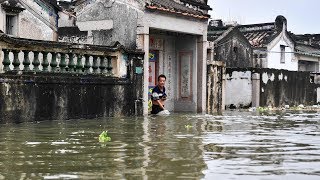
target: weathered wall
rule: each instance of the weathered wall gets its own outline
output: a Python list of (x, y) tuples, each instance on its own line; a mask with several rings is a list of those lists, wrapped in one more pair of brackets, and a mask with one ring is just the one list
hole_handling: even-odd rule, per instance
[(56, 41), (57, 39), (57, 31), (58, 19), (58, 15), (55, 9), (44, 3), (40, 1), (24, 1), (23, 5), (27, 9), (20, 14), (19, 13), (20, 18), (19, 31), (19, 37), (26, 38), (41, 40), (47, 40)]
[(225, 65), (223, 62), (219, 61), (215, 61), (207, 65), (207, 94), (206, 98), (207, 102), (207, 112), (208, 114), (212, 114), (217, 112), (221, 113), (225, 108), (225, 103), (224, 105), (225, 99), (224, 93), (225, 79)]
[(138, 61), (134, 62), (128, 78), (111, 78), (103, 76), (91, 75), (80, 76), (82, 75), (42, 73), (43, 74), (26, 73), (21, 75), (17, 74), (0, 74), (0, 123), (4, 123), (49, 120), (60, 120), (82, 118), (109, 117), (110, 116), (130, 116), (135, 114), (135, 107), (137, 107), (137, 114), (142, 115), (142, 102), (138, 99), (142, 97), (142, 88), (143, 76), (140, 74), (135, 74), (134, 70), (137, 66), (141, 67), (143, 62)]
[[(177, 37), (176, 42), (176, 62), (177, 60), (176, 67), (177, 71), (176, 76), (176, 83), (173, 89), (176, 89), (175, 100), (175, 111), (183, 111), (196, 112), (197, 102), (197, 95), (199, 82), (197, 80), (197, 65), (198, 67), (197, 58), (197, 48), (196, 50), (197, 41), (196, 36), (186, 35), (181, 37)], [(182, 97), (182, 91), (188, 92), (189, 96), (187, 97)], [(190, 55), (190, 59), (188, 59), (188, 55)], [(183, 61), (185, 62), (183, 66)]]
[[(28, 1), (24, 0), (19, 3), (26, 9), (18, 14), (17, 15), (17, 23), (15, 24), (17, 31), (14, 35), (18, 37), (25, 38), (41, 40), (45, 40), (56, 41), (57, 39), (57, 30), (58, 16), (56, 10), (52, 7), (40, 1)], [(0, 30), (5, 31), (5, 23), (6, 12), (0, 7)]]
[(283, 107), (284, 105), (288, 105), (292, 106), (301, 104), (308, 105), (312, 105), (316, 104), (317, 96), (316, 86), (314, 83), (310, 83), (310, 72), (301, 72), (281, 70), (271, 69), (261, 69), (260, 74), (261, 85), (260, 102), (260, 106), (264, 106)]
[(61, 42), (75, 43), (86, 44), (88, 41), (88, 32), (86, 31), (80, 31), (78, 27), (74, 26), (76, 27), (59, 27), (58, 30), (59, 36), (58, 41)]
[(251, 46), (244, 37), (237, 32), (237, 30), (234, 30), (231, 32), (225, 37), (221, 40), (214, 44), (215, 57), (213, 58), (217, 61), (221, 61), (225, 62), (227, 67), (238, 67), (243, 68), (248, 67), (252, 67), (252, 58), (253, 60), (252, 54), (253, 54)]
[(244, 69), (233, 69), (227, 68), (226, 77), (226, 100), (225, 104), (227, 108), (243, 108), (250, 107), (252, 102), (252, 81), (251, 76), (252, 74), (250, 70)]
[[(319, 85), (316, 84), (311, 81), (309, 72), (302, 72), (282, 70), (272, 69), (263, 69), (227, 68), (226, 81), (226, 106), (230, 108), (231, 104), (234, 108), (242, 107), (249, 107), (254, 99), (254, 106), (261, 106), (284, 107), (285, 105), (296, 106), (301, 104), (306, 105), (313, 105), (317, 103), (317, 89)], [(258, 83), (253, 83), (252, 79), (261, 81)], [(258, 75), (261, 77), (254, 77)]]
[[(139, 8), (139, 3), (131, 1), (127, 2), (120, 0), (115, 1), (105, 0), (98, 0), (94, 2), (84, 2), (80, 5), (76, 7), (75, 12), (77, 14), (77, 18), (76, 25), (79, 27), (80, 31), (87, 31), (87, 36), (86, 43), (98, 45), (109, 45), (113, 42), (118, 41), (127, 48), (134, 49), (136, 48), (136, 37), (138, 16), (143, 12)], [(62, 41), (71, 40), (77, 38), (63, 37), (67, 35), (59, 35), (59, 39)], [(103, 26), (100, 26), (102, 23), (107, 25)], [(62, 24), (68, 24), (67, 22)]]

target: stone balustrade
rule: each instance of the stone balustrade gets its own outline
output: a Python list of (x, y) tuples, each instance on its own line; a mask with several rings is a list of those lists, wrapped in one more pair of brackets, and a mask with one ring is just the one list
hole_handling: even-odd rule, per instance
[[(0, 46), (2, 53), (0, 57), (1, 62), (0, 67), (0, 72), (4, 73), (11, 72), (31, 72), (40, 73), (40, 72), (47, 73), (60, 73), (83, 74), (97, 74), (109, 76), (119, 76), (120, 69), (126, 68), (125, 64), (121, 66), (122, 57), (133, 52), (127, 51), (118, 43), (116, 43), (112, 46), (101, 46), (82, 44), (76, 44), (61, 42), (43, 41), (11, 37), (5, 34), (0, 34)], [(126, 70), (122, 70), (122, 72), (126, 72)]]
[[(69, 73), (92, 74), (105, 74), (111, 76), (113, 67), (111, 61), (115, 59), (111, 56), (104, 56), (84, 54), (65, 53), (59, 52), (38, 51), (18, 50), (2, 48), (3, 55), (3, 59), (1, 59), (3, 67), (3, 72), (16, 71), (31, 71), (36, 72)], [(23, 52), (23, 60), (19, 59), (19, 54)], [(14, 59), (9, 59), (11, 53), (13, 58)], [(32, 58), (30, 58), (30, 54), (32, 54)], [(40, 55), (43, 58), (39, 58)]]

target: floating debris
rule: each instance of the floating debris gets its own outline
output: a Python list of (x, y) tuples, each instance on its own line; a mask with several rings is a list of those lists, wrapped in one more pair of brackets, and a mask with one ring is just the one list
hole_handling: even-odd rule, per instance
[(103, 131), (99, 136), (99, 142), (107, 142), (111, 141), (111, 137), (108, 136), (107, 131)]

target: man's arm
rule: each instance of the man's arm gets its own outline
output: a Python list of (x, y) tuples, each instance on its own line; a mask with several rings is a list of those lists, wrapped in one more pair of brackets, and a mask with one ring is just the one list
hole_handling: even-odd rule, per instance
[(156, 99), (156, 101), (160, 107), (164, 110), (164, 107), (159, 98), (157, 101)]

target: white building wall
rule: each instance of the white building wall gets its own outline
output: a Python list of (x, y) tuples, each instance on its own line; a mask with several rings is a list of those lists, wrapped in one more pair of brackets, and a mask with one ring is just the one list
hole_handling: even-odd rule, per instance
[[(284, 69), (292, 71), (298, 71), (298, 62), (294, 57), (294, 49), (292, 45), (285, 39), (285, 36), (282, 36), (269, 51), (267, 56), (267, 68), (282, 69)], [(281, 53), (280, 45), (282, 45), (286, 46), (285, 49), (285, 63), (281, 63)]]
[[(16, 15), (17, 19), (16, 27), (18, 31), (14, 33), (17, 37), (24, 38), (40, 40), (57, 40), (57, 24), (54, 15), (53, 9), (45, 8), (45, 5), (40, 5), (34, 1), (21, 0), (21, 5), (26, 9)], [(6, 16), (6, 12), (0, 7), (0, 31), (6, 32), (5, 26)], [(52, 14), (50, 17), (50, 12)]]
[(159, 29), (169, 31), (191, 34), (203, 35), (206, 31), (207, 27), (207, 23), (205, 22), (194, 19), (190, 20), (186, 18), (178, 18), (175, 16), (171, 16), (160, 13), (152, 12), (151, 13), (147, 11), (144, 15), (144, 20), (145, 26), (147, 26), (151, 28)]
[(0, 9), (0, 30), (4, 32), (5, 32), (5, 12), (1, 7)]
[(230, 105), (235, 105), (238, 109), (241, 105), (244, 106), (248, 106), (251, 104), (252, 100), (252, 86), (251, 71), (247, 71), (243, 72), (233, 71), (231, 77), (230, 74), (226, 74), (226, 95), (225, 99), (226, 99), (225, 105), (230, 108)]

